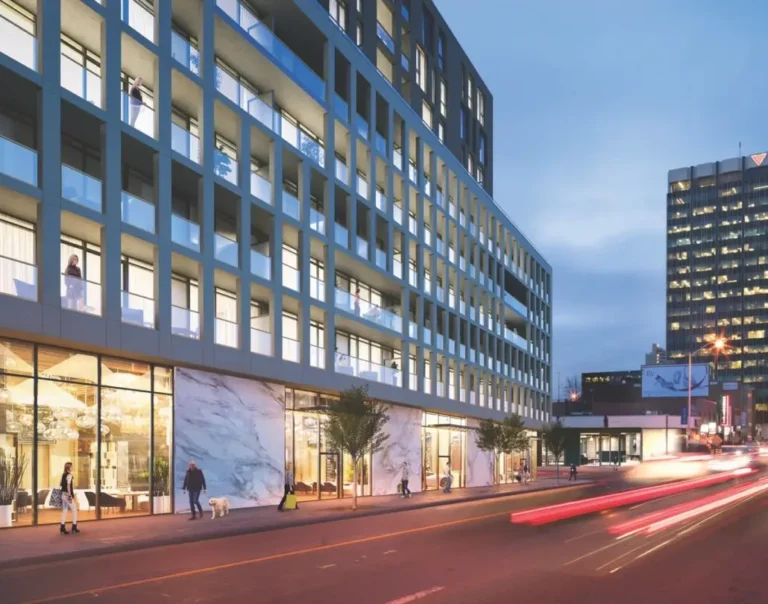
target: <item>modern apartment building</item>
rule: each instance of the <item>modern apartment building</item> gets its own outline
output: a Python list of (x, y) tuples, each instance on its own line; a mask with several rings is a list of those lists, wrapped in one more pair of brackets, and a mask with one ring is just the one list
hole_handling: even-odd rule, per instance
[(765, 335), (768, 322), (768, 161), (766, 152), (673, 170), (668, 173), (667, 216), (667, 358), (682, 360), (717, 336), (727, 338), (728, 346), (723, 354), (704, 353), (693, 361), (711, 362), (715, 368), (713, 377), (721, 382), (732, 378), (755, 388), (755, 423), (768, 423), (768, 340)]
[[(389, 405), (388, 446), (362, 463), (359, 495), (394, 494), (406, 460), (413, 490), (439, 488), (444, 464), (449, 461), (455, 486), (470, 487), (508, 479), (518, 459), (492, 459), (477, 450), (472, 429), (479, 419), (520, 412), (534, 434), (551, 415), (551, 268), (413, 106), (412, 98), (402, 95), (317, 0), (101, 0), (0, 0), (0, 359), (0, 455), (28, 461), (20, 492), (0, 524), (16, 526), (59, 522), (51, 501), (65, 461), (73, 461), (80, 516), (91, 519), (188, 510), (180, 485), (190, 458), (206, 472), (209, 493), (227, 496), (234, 507), (274, 504), (281, 496), (285, 466), (293, 467), (298, 497), (308, 500), (352, 495), (350, 460), (324, 447), (323, 405), (349, 385), (368, 385), (370, 396)], [(400, 1), (375, 3), (395, 16), (401, 30), (408, 15)], [(435, 36), (449, 33), (430, 4)], [(457, 128), (460, 112), (448, 109), (446, 131)], [(534, 440), (526, 460), (536, 465)]]

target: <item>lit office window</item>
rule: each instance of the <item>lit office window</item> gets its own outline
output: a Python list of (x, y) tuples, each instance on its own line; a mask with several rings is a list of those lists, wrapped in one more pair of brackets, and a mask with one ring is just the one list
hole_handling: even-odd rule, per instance
[(485, 135), (481, 134), (479, 138), (479, 160), (481, 164), (486, 164), (485, 145)]
[(432, 127), (432, 109), (429, 104), (425, 101), (423, 101), (422, 110), (422, 118), (424, 122), (428, 125), (431, 130)]
[(441, 120), (438, 124), (438, 132), (437, 132), (439, 140), (444, 143), (444, 134), (445, 136), (444, 129), (444, 125), (442, 121)]
[(470, 174), (474, 174), (474, 161), (471, 155), (467, 154), (467, 169)]
[(363, 44), (363, 28), (362, 24), (359, 20), (357, 23), (356, 30), (356, 42), (358, 46), (362, 46)]
[(416, 83), (425, 93), (427, 89), (426, 80), (427, 72), (426, 55), (421, 47), (417, 46), (416, 49)]
[(465, 108), (461, 106), (460, 125), (460, 136), (463, 141), (466, 137), (467, 131), (467, 114)]
[(440, 32), (438, 40), (438, 66), (442, 71), (445, 67), (445, 45), (446, 47), (444, 35)]
[(445, 81), (441, 79), (440, 81), (439, 92), (440, 113), (443, 117), (447, 117), (447, 85)]
[(468, 107), (472, 110), (473, 103), (474, 85), (471, 76), (467, 76), (466, 95), (466, 102)]
[(331, 17), (343, 31), (346, 29), (347, 12), (346, 3), (344, 0), (330, 0), (329, 5), (329, 12)]
[(477, 93), (477, 118), (481, 125), (485, 126), (485, 100), (484, 95), (482, 91), (478, 90)]

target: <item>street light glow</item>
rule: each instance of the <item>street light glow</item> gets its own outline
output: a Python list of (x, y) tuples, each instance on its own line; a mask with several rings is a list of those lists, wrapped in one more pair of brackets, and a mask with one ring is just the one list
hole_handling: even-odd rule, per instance
[(714, 344), (714, 348), (719, 349), (723, 349), (725, 346), (725, 340), (721, 338), (719, 338), (715, 340)]

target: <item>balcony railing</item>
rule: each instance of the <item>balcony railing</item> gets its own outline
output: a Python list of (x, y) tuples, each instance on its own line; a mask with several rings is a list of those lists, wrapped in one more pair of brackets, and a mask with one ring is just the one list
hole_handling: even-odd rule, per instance
[(198, 49), (193, 46), (185, 39), (176, 32), (172, 30), (171, 41), (171, 54), (174, 59), (193, 73), (199, 75), (200, 60)]
[(377, 248), (375, 250), (375, 262), (378, 267), (386, 271), (387, 265), (387, 255), (385, 251)]
[(400, 60), (401, 66), (404, 71), (409, 71), (410, 65), (409, 60), (405, 53), (400, 55)]
[(310, 345), (310, 366), (318, 368), (325, 369), (326, 365), (325, 358), (325, 349), (314, 345)]
[(200, 251), (200, 225), (174, 214), (172, 214), (171, 224), (172, 228), (172, 241), (178, 244), (195, 251)]
[(193, 339), (200, 339), (200, 333), (199, 313), (187, 308), (171, 305), (171, 330), (173, 334)]
[(358, 173), (356, 177), (357, 183), (357, 192), (363, 199), (368, 199), (368, 182), (364, 177), (359, 174)]
[(386, 196), (383, 192), (376, 188), (375, 193), (375, 202), (376, 208), (385, 213), (386, 213), (387, 209), (387, 200)]
[(217, 0), (217, 5), (235, 21), (272, 59), (279, 66), (319, 101), (323, 103), (325, 96), (325, 85), (323, 80), (310, 68), (264, 24), (260, 22), (252, 12), (237, 0)]
[(324, 302), (325, 300), (325, 282), (320, 280), (315, 277), (310, 276), (310, 296), (314, 299)]
[(348, 103), (337, 94), (334, 94), (334, 106), (336, 114), (340, 117), (345, 121), (349, 121), (349, 108)]
[(349, 171), (347, 165), (341, 160), (339, 158), (335, 158), (335, 175), (337, 179), (347, 185), (349, 184)]
[(402, 263), (400, 260), (394, 259), (393, 260), (392, 272), (395, 277), (402, 279)]
[(282, 204), (283, 212), (296, 220), (300, 220), (300, 202), (296, 197), (284, 190), (282, 197)]
[(508, 341), (520, 348), (527, 351), (528, 345), (527, 340), (511, 329), (504, 327), (504, 338)]
[(250, 269), (252, 274), (267, 280), (271, 280), (271, 258), (262, 254), (257, 251), (252, 249), (250, 255)]
[(403, 215), (402, 207), (396, 204), (394, 205), (393, 206), (393, 216), (396, 223), (402, 225)]
[(525, 305), (512, 295), (505, 291), (504, 294), (504, 301), (506, 305), (510, 307), (523, 317), (528, 317), (528, 311)]
[(363, 258), (368, 259), (368, 250), (369, 246), (368, 241), (358, 235), (356, 238), (356, 249), (357, 255)]
[(139, 33), (150, 41), (154, 43), (154, 16), (150, 11), (135, 0), (123, 0), (123, 11), (122, 16), (123, 20)]
[(77, 63), (69, 57), (61, 54), (61, 85), (66, 89), (98, 107), (102, 107), (102, 102), (101, 79), (100, 75), (89, 70), (85, 67)]
[(198, 137), (175, 123), (171, 124), (171, 137), (172, 149), (187, 158), (197, 163), (200, 163), (200, 143)]
[(18, 143), (7, 138), (0, 136), (0, 172), (6, 175), (17, 179), (33, 186), (37, 186), (38, 180), (38, 157), (37, 152)]
[(215, 246), (214, 255), (216, 259), (220, 261), (235, 267), (239, 266), (238, 257), (238, 242), (220, 234), (216, 233), (214, 236), (214, 242)]
[(272, 204), (272, 185), (268, 180), (255, 172), (251, 172), (250, 187), (250, 192), (253, 196), (270, 205)]
[(296, 291), (300, 291), (300, 271), (283, 263), (282, 268), (282, 282), (284, 287)]
[(334, 240), (336, 244), (344, 248), (348, 248), (349, 242), (349, 234), (347, 229), (343, 226), (337, 223), (334, 223)]
[(272, 337), (272, 333), (255, 328), (251, 328), (251, 352), (257, 354), (268, 356), (273, 356)]
[(273, 108), (260, 99), (253, 90), (243, 84), (226, 71), (216, 66), (216, 89), (268, 128), (276, 133), (280, 133), (280, 117)]
[(222, 318), (216, 317), (215, 320), (215, 343), (219, 345), (235, 348), (239, 347), (239, 325), (235, 322), (230, 321)]
[(367, 380), (400, 387), (402, 384), (402, 372), (398, 369), (353, 357), (340, 353), (336, 353), (335, 358), (335, 372), (341, 374), (352, 376)]
[(0, 15), (0, 52), (10, 57), (20, 63), (33, 70), (37, 71), (37, 40), (35, 36), (4, 17)]
[(66, 275), (61, 275), (61, 294), (62, 308), (68, 309), (98, 316), (102, 315), (102, 306), (101, 285), (96, 283), (72, 276)]
[(369, 302), (357, 298), (351, 293), (336, 288), (335, 293), (335, 305), (337, 309), (343, 310), (365, 320), (398, 333), (402, 334), (402, 318), (390, 311), (374, 305)]
[(310, 228), (321, 234), (325, 234), (325, 216), (320, 212), (314, 208), (310, 208)]
[(400, 148), (393, 148), (393, 153), (392, 155), (393, 159), (393, 163), (398, 169), (403, 170), (403, 157)]
[(151, 329), (154, 329), (155, 319), (155, 303), (153, 299), (123, 290), (121, 294), (122, 320), (124, 323), (128, 323)]
[(62, 197), (68, 200), (98, 212), (102, 212), (102, 182), (99, 180), (65, 164), (62, 164)]
[(377, 22), (377, 36), (383, 43), (386, 48), (393, 54), (395, 53), (395, 45), (393, 40), (391, 36), (381, 24), (382, 23)]
[(3, 256), (0, 256), (0, 293), (33, 301), (37, 301), (37, 268), (35, 265)]
[(238, 184), (238, 167), (237, 160), (232, 158), (221, 150), (215, 148), (214, 153), (214, 173), (218, 176), (226, 180), (237, 187)]
[(127, 93), (123, 91), (122, 96), (121, 114), (123, 122), (135, 128), (151, 138), (155, 138), (154, 110), (152, 108), (132, 97)]
[(358, 113), (354, 113), (354, 123), (355, 129), (360, 137), (368, 141), (369, 131), (369, 125), (366, 119), (361, 116)]
[(325, 167), (325, 150), (321, 142), (317, 141), (284, 117), (282, 117), (280, 131), (282, 138), (298, 149), (306, 156), (322, 167)]
[(379, 153), (385, 157), (387, 157), (387, 143), (385, 137), (380, 134), (377, 130), (374, 134), (374, 144), (375, 148)]
[(296, 363), (300, 363), (300, 345), (299, 341), (284, 336), (282, 339), (283, 348), (282, 353), (283, 360)]
[(155, 233), (155, 205), (140, 198), (123, 191), (122, 196), (121, 210), (122, 222), (129, 224), (137, 228), (153, 234)]

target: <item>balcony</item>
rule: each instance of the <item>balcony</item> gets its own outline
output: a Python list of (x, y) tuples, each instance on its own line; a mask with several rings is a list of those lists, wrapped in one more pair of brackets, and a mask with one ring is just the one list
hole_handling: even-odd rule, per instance
[(299, 363), (300, 361), (300, 345), (299, 341), (284, 336), (282, 339), (283, 351), (282, 350), (283, 359), (290, 362)]
[(369, 126), (367, 120), (361, 116), (357, 113), (355, 113), (354, 118), (354, 125), (355, 129), (360, 137), (367, 141), (369, 134)]
[(0, 173), (4, 174), (33, 186), (37, 186), (38, 182), (38, 157), (37, 152), (18, 143), (9, 139), (0, 136)]
[(387, 208), (387, 199), (385, 194), (378, 189), (375, 189), (375, 204), (377, 209), (386, 214)]
[(408, 328), (408, 334), (411, 339), (417, 339), (418, 337), (418, 325), (413, 321), (409, 321)]
[(61, 275), (61, 299), (63, 308), (97, 316), (101, 316), (102, 312), (102, 298), (101, 285), (96, 283), (72, 276), (66, 275)]
[(363, 258), (368, 259), (368, 250), (369, 246), (368, 241), (358, 235), (356, 238), (356, 251), (357, 255)]
[(37, 72), (37, 41), (36, 37), (0, 15), (0, 52), (31, 69)]
[(216, 317), (215, 320), (215, 343), (219, 345), (233, 348), (237, 348), (239, 345), (239, 327), (237, 323), (222, 318)]
[(349, 121), (349, 110), (348, 103), (337, 94), (334, 94), (334, 106), (336, 114), (340, 117), (345, 121)]
[(270, 205), (272, 204), (272, 186), (270, 182), (255, 172), (251, 172), (250, 185), (250, 191), (251, 195)]
[(171, 330), (173, 334), (193, 339), (200, 339), (200, 330), (199, 313), (182, 307), (171, 305)]
[(101, 78), (99, 74), (90, 71), (67, 56), (63, 54), (61, 56), (61, 85), (74, 94), (98, 107), (102, 108), (102, 101)]
[(155, 234), (155, 205), (149, 202), (123, 191), (122, 195), (121, 212), (122, 222), (152, 234)]
[(416, 271), (413, 269), (409, 269), (409, 284), (413, 287), (417, 287), (418, 283), (418, 279)]
[(409, 231), (415, 236), (417, 235), (418, 231), (418, 223), (415, 217), (411, 215), (409, 215)]
[(400, 260), (394, 259), (393, 260), (392, 272), (394, 276), (400, 279), (402, 279), (402, 264)]
[(382, 23), (377, 22), (377, 26), (376, 30), (378, 39), (382, 41), (385, 47), (393, 54), (395, 53), (395, 45), (393, 40), (391, 36), (381, 24)]
[(176, 32), (174, 30), (171, 35), (171, 54), (173, 59), (193, 73), (199, 75), (200, 60), (198, 49), (194, 47), (185, 39)]
[(218, 176), (229, 182), (235, 186), (238, 186), (238, 165), (236, 160), (234, 160), (221, 150), (215, 148), (214, 153), (214, 173)]
[(335, 175), (337, 179), (346, 185), (350, 184), (349, 183), (349, 171), (347, 165), (343, 161), (338, 158), (335, 158)]
[(403, 212), (401, 206), (400, 206), (396, 204), (394, 205), (393, 206), (393, 216), (396, 223), (402, 225), (403, 217)]
[(324, 102), (325, 94), (325, 82), (310, 68), (264, 24), (260, 22), (252, 12), (237, 0), (217, 0), (217, 5), (238, 24), (241, 29), (254, 40), (273, 61), (320, 102)]
[(123, 20), (127, 23), (135, 30), (149, 41), (154, 43), (154, 15), (136, 0), (123, 0), (122, 15)]
[(335, 372), (341, 374), (356, 377), (367, 380), (400, 387), (402, 383), (402, 373), (400, 370), (353, 357), (338, 352), (335, 356)]
[(37, 267), (31, 264), (3, 256), (0, 256), (0, 294), (8, 295), (33, 301), (37, 301)]
[(196, 163), (200, 163), (200, 145), (199, 138), (177, 124), (172, 122), (171, 129), (171, 141), (173, 150)]
[(62, 197), (70, 201), (90, 209), (96, 212), (102, 212), (102, 185), (101, 181), (65, 164), (62, 164)]
[(392, 156), (393, 158), (393, 163), (398, 169), (402, 171), (403, 167), (403, 159), (402, 154), (400, 150), (394, 147)]
[(376, 132), (374, 134), (374, 147), (382, 156), (387, 157), (387, 143), (385, 138), (380, 133)]
[(150, 107), (129, 96), (124, 90), (121, 94), (122, 98), (121, 111), (121, 117), (123, 122), (138, 130), (151, 138), (155, 138), (154, 110)]
[(375, 264), (384, 271), (387, 267), (387, 255), (385, 251), (377, 248), (375, 250)]
[(314, 345), (310, 345), (310, 366), (318, 368), (325, 369), (326, 365), (325, 358), (325, 349)]
[(408, 57), (404, 54), (401, 54), (400, 59), (401, 66), (404, 71), (409, 71), (410, 66)]
[(283, 263), (282, 268), (282, 282), (284, 287), (296, 291), (300, 291), (300, 271)]
[(525, 318), (528, 316), (528, 312), (526, 306), (516, 298), (507, 292), (505, 291), (503, 295), (505, 304), (514, 310), (520, 315)]
[(226, 71), (216, 66), (216, 89), (228, 98), (236, 105), (240, 107), (273, 132), (279, 133), (281, 129), (280, 125), (281, 117), (268, 105), (256, 96), (255, 92), (241, 83)]
[(155, 311), (154, 300), (150, 298), (126, 291), (121, 291), (122, 322), (152, 329), (154, 329), (155, 319)]
[(272, 339), (272, 334), (269, 332), (255, 328), (251, 328), (251, 352), (257, 354), (268, 356), (273, 356)]
[(314, 299), (323, 302), (325, 301), (325, 282), (311, 276), (310, 279), (310, 296)]
[(284, 117), (282, 117), (280, 123), (280, 133), (283, 139), (291, 144), (300, 151), (307, 157), (311, 159), (321, 167), (325, 167), (325, 150), (322, 144), (310, 136)]
[(321, 234), (325, 235), (325, 217), (322, 213), (318, 211), (313, 208), (310, 208), (310, 225), (311, 229)]
[(335, 293), (335, 304), (336, 308), (354, 315), (369, 322), (396, 332), (402, 335), (402, 318), (392, 312), (355, 297), (353, 294), (336, 288)]
[(417, 170), (415, 165), (411, 163), (409, 163), (408, 169), (408, 173), (410, 181), (414, 184), (417, 184)]
[(356, 178), (357, 180), (357, 184), (356, 189), (359, 196), (365, 199), (368, 199), (368, 193), (369, 189), (367, 180), (362, 176), (359, 173)]
[(282, 208), (284, 213), (290, 217), (298, 221), (300, 220), (300, 202), (296, 197), (284, 190), (282, 196)]
[(521, 336), (515, 331), (505, 327), (504, 330), (504, 338), (511, 343), (520, 348), (527, 351), (528, 345), (527, 340)]
[(171, 234), (173, 242), (192, 250), (200, 252), (200, 226), (197, 224), (175, 214), (172, 214), (171, 224), (172, 230)]
[(252, 249), (250, 253), (250, 270), (252, 274), (268, 281), (271, 279), (271, 258), (260, 253)]
[(216, 233), (214, 236), (214, 245), (215, 243), (214, 257), (220, 261), (235, 267), (239, 267), (238, 256), (238, 242), (220, 234)]
[(348, 229), (341, 225), (335, 222), (334, 227), (334, 240), (336, 244), (348, 250), (349, 240), (349, 236)]

